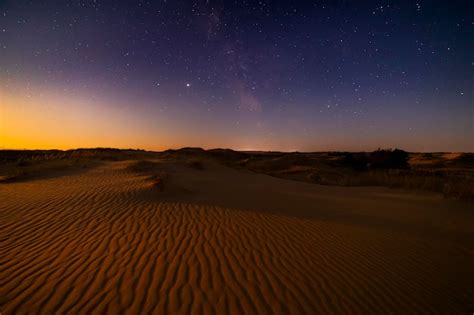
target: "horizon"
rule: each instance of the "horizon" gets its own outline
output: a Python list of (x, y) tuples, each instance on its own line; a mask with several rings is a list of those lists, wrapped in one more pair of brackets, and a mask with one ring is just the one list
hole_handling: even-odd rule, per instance
[(399, 148), (411, 152), (474, 152), (474, 125), (470, 17), (468, 3), (416, 3), (405, 1), (382, 5), (321, 2), (316, 4), (281, 2), (272, 4), (201, 1), (185, 3), (61, 2), (37, 3), (22, 0), (3, 2), (0, 9), (0, 147), (16, 149), (69, 149), (81, 147), (137, 147), (153, 151), (186, 147), (227, 147), (240, 151), (320, 152), (325, 151), (373, 151), (380, 147)]
[(161, 150), (149, 150), (141, 148), (121, 147), (81, 147), (65, 149), (50, 148), (44, 149), (7, 148), (0, 148), (0, 152), (3, 151), (59, 151), (63, 152), (79, 150), (108, 150), (131, 151), (140, 151), (152, 153), (162, 153), (168, 151), (177, 151), (187, 149), (210, 151), (215, 150), (229, 150), (237, 152), (250, 153), (300, 153), (304, 154), (321, 153), (369, 153), (380, 150), (401, 150), (413, 154), (441, 154), (445, 153), (474, 154), (474, 151), (409, 151), (402, 148), (379, 147), (379, 148), (372, 150), (349, 151), (345, 150), (334, 150), (326, 151), (328, 150), (316, 151), (290, 151), (268, 150), (240, 150), (224, 147), (212, 147), (208, 148), (198, 147), (194, 147), (184, 146), (186, 147), (168, 148)]

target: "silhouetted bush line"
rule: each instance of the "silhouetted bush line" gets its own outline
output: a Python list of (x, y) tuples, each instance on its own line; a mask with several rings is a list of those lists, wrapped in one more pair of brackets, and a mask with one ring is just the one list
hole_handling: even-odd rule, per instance
[(409, 167), (408, 159), (409, 155), (407, 152), (399, 149), (389, 150), (383, 150), (379, 149), (370, 153), (353, 153), (345, 152), (342, 160), (345, 165), (357, 170), (389, 169), (408, 169)]
[(408, 153), (404, 151), (399, 149), (389, 150), (378, 150), (373, 152), (369, 154), (369, 162), (368, 169), (405, 169), (409, 168), (408, 161)]

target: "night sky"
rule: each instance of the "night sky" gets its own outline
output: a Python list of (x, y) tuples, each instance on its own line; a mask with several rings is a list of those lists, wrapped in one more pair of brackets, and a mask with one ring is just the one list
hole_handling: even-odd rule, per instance
[(473, 77), (474, 61), (473, 2), (469, 1), (97, 1), (46, 1), (0, 0), (0, 148), (53, 148), (98, 147), (140, 148), (158, 150), (187, 146), (224, 147), (242, 150), (324, 151), (329, 150), (368, 150), (397, 147), (412, 151), (474, 151), (474, 126)]

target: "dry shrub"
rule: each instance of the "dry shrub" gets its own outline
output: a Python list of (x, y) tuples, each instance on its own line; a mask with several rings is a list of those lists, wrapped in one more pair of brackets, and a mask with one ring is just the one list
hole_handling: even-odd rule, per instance
[(337, 172), (323, 171), (315, 171), (317, 172), (313, 172), (308, 175), (308, 179), (313, 182), (316, 183), (323, 185), (327, 185), (348, 186), (353, 186), (352, 184), (348, 182), (351, 178), (351, 177), (345, 175)]
[(451, 180), (444, 184), (442, 191), (445, 197), (460, 199), (469, 200), (474, 200), (474, 179), (470, 179), (460, 180)]
[(429, 191), (443, 193), (445, 197), (469, 200), (474, 200), (474, 178), (471, 173), (459, 174), (446, 172), (426, 171), (392, 170), (376, 170), (378, 171), (358, 172), (343, 171), (339, 172), (320, 171), (309, 174), (308, 179), (313, 182), (324, 185), (351, 186), (382, 186), (387, 187)]

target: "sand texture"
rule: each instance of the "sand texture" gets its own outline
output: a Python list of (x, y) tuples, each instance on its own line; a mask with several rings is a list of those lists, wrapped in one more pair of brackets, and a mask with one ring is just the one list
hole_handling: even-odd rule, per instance
[[(363, 187), (355, 188), (323, 186), (281, 179), (209, 163), (201, 170), (186, 165), (156, 162), (141, 168), (128, 161), (104, 163), (97, 167), (73, 174), (0, 185), (0, 310), (2, 314), (345, 314), (409, 314), (414, 313), (471, 314), (474, 309), (474, 210), (472, 203), (443, 199), (441, 195), (424, 193), (415, 194), (387, 188)], [(164, 178), (164, 189), (156, 188), (156, 175)]]

